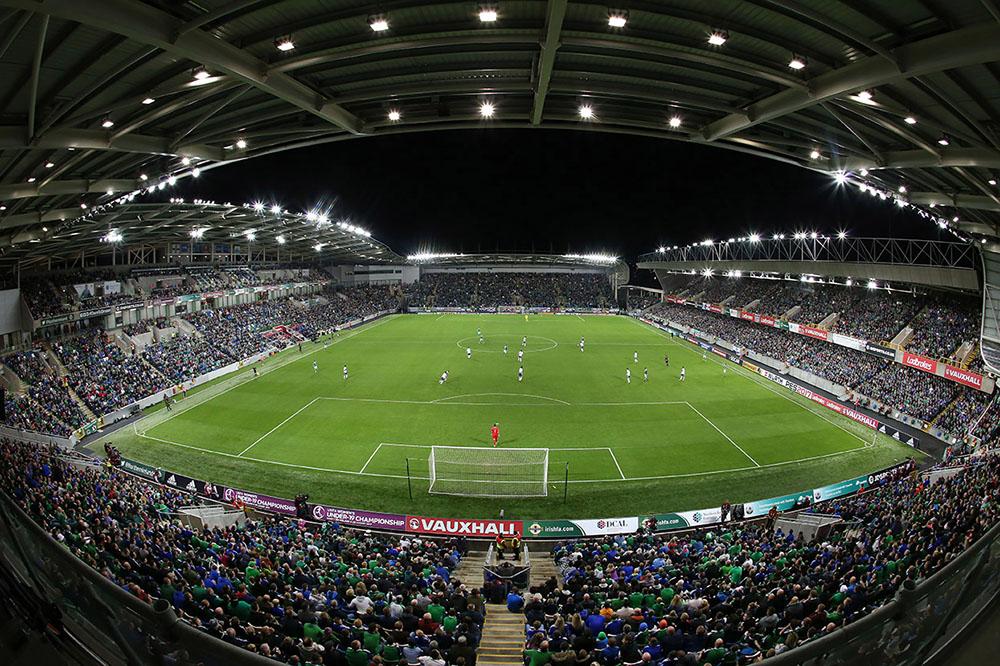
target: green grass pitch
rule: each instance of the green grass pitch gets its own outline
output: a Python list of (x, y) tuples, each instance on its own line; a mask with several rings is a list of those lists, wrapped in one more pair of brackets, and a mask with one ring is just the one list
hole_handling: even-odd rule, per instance
[[(247, 369), (191, 395), (170, 414), (161, 410), (108, 437), (129, 457), (198, 478), (284, 497), (307, 491), (313, 500), (347, 507), (436, 516), (493, 517), (502, 506), (508, 517), (593, 517), (705, 508), (725, 501), (750, 501), (813, 487), (877, 469), (912, 454), (913, 450), (795, 395), (732, 364), (630, 318), (588, 315), (394, 315), (330, 340), (282, 353), (261, 366), (261, 377), (251, 380)], [(499, 422), (502, 447), (549, 448), (549, 496), (519, 499), (469, 498), (428, 494), (428, 458), (430, 445), (489, 446), (489, 427)], [(517, 381), (517, 352), (527, 335), (524, 382)], [(413, 500), (408, 497), (406, 461), (412, 477)], [(451, 375), (446, 385), (437, 380), (446, 369)], [(685, 383), (677, 379), (682, 366), (688, 371)], [(349, 365), (350, 379), (342, 379), (343, 364)], [(625, 382), (626, 367), (632, 371), (631, 385)], [(562, 484), (568, 463), (569, 485)]]

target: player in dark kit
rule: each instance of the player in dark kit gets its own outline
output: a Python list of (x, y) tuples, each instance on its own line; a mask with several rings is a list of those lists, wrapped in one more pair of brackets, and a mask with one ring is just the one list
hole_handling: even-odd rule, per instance
[(498, 443), (499, 433), (499, 428), (497, 423), (494, 423), (490, 431), (491, 436), (493, 444), (493, 447), (496, 447)]
[(665, 352), (664, 359), (665, 366), (669, 367), (669, 357)]

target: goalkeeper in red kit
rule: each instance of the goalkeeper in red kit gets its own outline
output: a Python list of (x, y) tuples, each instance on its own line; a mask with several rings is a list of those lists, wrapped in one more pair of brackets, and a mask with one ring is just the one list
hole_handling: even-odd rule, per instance
[(490, 430), (491, 437), (492, 439), (493, 447), (496, 447), (498, 443), (499, 433), (499, 428), (497, 423), (494, 423)]

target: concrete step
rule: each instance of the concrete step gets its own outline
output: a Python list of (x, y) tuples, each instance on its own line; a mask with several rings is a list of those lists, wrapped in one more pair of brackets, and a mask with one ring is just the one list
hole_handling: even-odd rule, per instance
[(504, 604), (487, 604), (487, 613), (477, 654), (477, 663), (481, 666), (523, 666), (522, 655), (524, 641), (524, 614), (510, 613)]

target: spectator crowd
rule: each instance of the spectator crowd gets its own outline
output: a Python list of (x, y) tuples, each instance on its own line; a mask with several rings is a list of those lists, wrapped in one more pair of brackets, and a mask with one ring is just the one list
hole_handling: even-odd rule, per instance
[(424, 272), (419, 280), (406, 288), (411, 307), (451, 307), (493, 309), (502, 306), (584, 308), (614, 308), (615, 301), (607, 275), (592, 273), (487, 272), (437, 273)]

